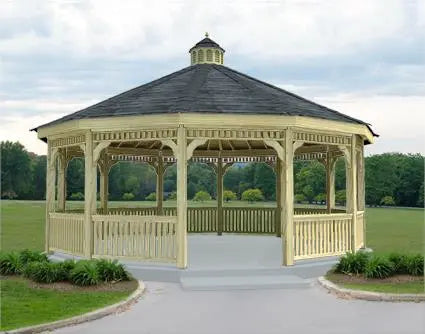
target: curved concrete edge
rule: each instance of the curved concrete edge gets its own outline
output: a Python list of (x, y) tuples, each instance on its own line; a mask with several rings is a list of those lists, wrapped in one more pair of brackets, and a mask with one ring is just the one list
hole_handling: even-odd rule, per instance
[(323, 287), (340, 298), (347, 299), (358, 299), (372, 301), (399, 302), (421, 302), (425, 301), (425, 294), (394, 294), (373, 292), (360, 290), (354, 290), (350, 289), (342, 288), (330, 281), (326, 279), (323, 276), (318, 278), (318, 283)]
[(27, 327), (4, 331), (0, 332), (0, 334), (21, 334), (38, 333), (47, 331), (51, 331), (60, 328), (70, 326), (98, 319), (114, 313), (118, 313), (123, 311), (138, 300), (140, 296), (144, 293), (145, 289), (145, 285), (143, 281), (139, 280), (138, 283), (138, 288), (128, 297), (124, 300), (119, 302), (91, 312), (65, 319), (59, 320), (53, 322), (37, 325)]

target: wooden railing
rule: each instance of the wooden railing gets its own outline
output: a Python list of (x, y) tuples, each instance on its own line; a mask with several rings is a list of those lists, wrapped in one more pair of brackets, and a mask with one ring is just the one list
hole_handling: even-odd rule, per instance
[[(145, 216), (156, 215), (157, 213), (157, 208), (155, 207), (140, 207), (138, 208), (108, 208), (108, 215), (128, 215)], [(98, 213), (102, 213), (102, 209), (98, 209)]]
[(294, 260), (301, 259), (337, 255), (343, 254), (352, 249), (352, 214), (329, 214), (327, 215), (316, 215), (294, 216)]
[(364, 246), (364, 211), (358, 211), (357, 213), (356, 232), (356, 249), (358, 249)]
[(144, 216), (130, 215), (126, 216), (122, 215), (92, 215), (94, 242), (94, 257), (119, 257), (144, 260), (151, 260), (165, 262), (176, 262), (176, 224), (177, 218), (172, 216)]
[(58, 251), (78, 255), (83, 255), (84, 228), (84, 214), (59, 213), (49, 213), (49, 250)]
[(275, 217), (277, 208), (257, 208), (235, 207), (225, 207), (223, 210), (223, 232), (238, 233), (275, 233), (276, 229), (276, 221)]
[(213, 207), (206, 207), (202, 208), (188, 208), (187, 213), (187, 232), (217, 232), (217, 208)]
[[(328, 214), (327, 211), (327, 209), (323, 208), (303, 208), (297, 207), (299, 208), (294, 208), (294, 215), (305, 215), (324, 214)], [(345, 210), (343, 209), (333, 209), (332, 208), (331, 213), (345, 213)]]

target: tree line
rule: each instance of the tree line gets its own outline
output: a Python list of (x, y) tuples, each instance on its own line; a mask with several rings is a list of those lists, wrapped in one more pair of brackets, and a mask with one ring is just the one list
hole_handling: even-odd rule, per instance
[[(366, 205), (390, 205), (418, 207), (424, 207), (424, 156), (417, 154), (386, 153), (365, 157)], [(7, 198), (41, 200), (45, 198), (46, 172), (46, 156), (40, 156), (29, 152), (18, 142), (3, 141), (1, 145), (1, 198)], [(119, 162), (112, 167), (109, 176), (109, 200), (121, 200), (126, 196), (136, 200), (154, 199), (156, 176), (152, 167), (146, 164), (126, 162)], [(264, 200), (271, 201), (275, 200), (275, 174), (271, 167), (263, 163), (238, 163), (229, 168), (224, 178), (224, 188), (229, 196), (241, 199), (244, 192), (251, 189), (259, 189)], [(326, 174), (324, 166), (317, 161), (305, 162), (296, 161), (294, 165), (294, 189), (296, 202), (324, 202), (326, 198)], [(201, 191), (216, 199), (216, 175), (212, 168), (204, 164), (190, 163), (188, 169), (188, 198), (192, 199)], [(77, 158), (70, 161), (67, 171), (67, 199), (82, 199), (84, 192), (84, 159)], [(336, 164), (335, 190), (337, 202), (343, 203), (345, 199), (345, 163), (341, 157)], [(175, 196), (176, 186), (176, 165), (168, 167), (164, 177), (164, 197)], [(229, 195), (231, 191), (235, 195)]]

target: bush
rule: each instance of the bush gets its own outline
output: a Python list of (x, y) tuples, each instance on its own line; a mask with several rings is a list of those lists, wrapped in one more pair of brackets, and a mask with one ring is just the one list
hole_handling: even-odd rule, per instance
[(157, 193), (153, 192), (151, 193), (147, 196), (146, 196), (145, 200), (150, 201), (156, 201), (156, 194)]
[(297, 203), (301, 203), (306, 201), (306, 197), (302, 194), (296, 194), (294, 198), (295, 202)]
[(65, 280), (66, 278), (63, 267), (62, 267), (61, 263), (37, 262), (30, 262), (25, 266), (24, 271), (24, 276), (31, 279), (36, 282), (43, 283), (51, 283)]
[(95, 261), (89, 261), (83, 260), (78, 262), (77, 263), (74, 269), (71, 270), (69, 278), (72, 283), (81, 286), (87, 286), (99, 284), (100, 280), (97, 268)]
[(406, 255), (397, 253), (393, 253), (388, 256), (389, 261), (393, 262), (394, 268), (394, 272), (398, 274), (408, 274), (408, 263), (409, 257)]
[(314, 198), (314, 199), (317, 203), (324, 204), (326, 201), (326, 195), (325, 193), (321, 193), (317, 195)]
[(128, 201), (133, 200), (135, 198), (134, 194), (130, 192), (131, 193), (125, 193), (122, 195), (122, 199)]
[(371, 258), (370, 258), (366, 265), (365, 270), (365, 277), (368, 278), (378, 278), (380, 279), (392, 276), (395, 272), (395, 268), (393, 263), (388, 259), (384, 257), (375, 256)]
[(201, 190), (196, 193), (193, 199), (194, 201), (198, 201), (203, 202), (209, 200), (211, 200), (211, 197), (209, 193)]
[(357, 252), (355, 253), (347, 253), (341, 257), (335, 268), (336, 272), (348, 274), (356, 274), (364, 273), (366, 266), (368, 262), (369, 256), (366, 252)]
[(264, 200), (264, 197), (260, 189), (247, 189), (242, 193), (242, 197), (241, 195), (242, 200), (247, 201), (250, 203), (252, 203), (256, 201), (260, 201)]
[(82, 192), (78, 192), (76, 193), (72, 193), (70, 197), (70, 200), (84, 200), (84, 194)]
[(63, 280), (68, 281), (72, 280), (70, 279), (71, 271), (75, 268), (76, 264), (77, 263), (73, 260), (65, 260), (64, 262), (60, 263), (60, 264), (62, 271)]
[(27, 248), (19, 253), (21, 263), (24, 265), (31, 262), (48, 262), (48, 260), (47, 255), (40, 252), (28, 250)]
[(386, 196), (381, 199), (380, 204), (386, 206), (394, 206), (395, 204), (395, 202), (392, 196)]
[(167, 199), (168, 200), (175, 200), (177, 199), (177, 195), (176, 191), (172, 191), (174, 192), (171, 192)]
[(407, 262), (407, 273), (410, 275), (419, 276), (424, 275), (424, 256), (420, 254), (416, 254), (418, 255), (412, 255), (408, 257)]
[(237, 198), (236, 194), (233, 191), (229, 190), (225, 190), (223, 193), (223, 198), (225, 202), (230, 202), (228, 201), (236, 200)]
[(337, 190), (335, 194), (335, 199), (336, 203), (343, 205), (345, 204), (346, 200), (346, 191), (344, 190)]
[(96, 261), (96, 265), (100, 280), (105, 282), (109, 282), (126, 281), (130, 279), (130, 274), (125, 270), (123, 265), (118, 263), (116, 259), (112, 261), (103, 259)]
[(12, 253), (2, 253), (0, 256), (0, 274), (3, 275), (17, 275), (21, 273), (23, 269), (23, 265), (21, 261), (20, 254), (15, 252), (10, 252)]

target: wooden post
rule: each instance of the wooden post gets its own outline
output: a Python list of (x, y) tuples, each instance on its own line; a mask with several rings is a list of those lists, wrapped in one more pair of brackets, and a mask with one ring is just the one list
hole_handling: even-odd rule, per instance
[(105, 164), (100, 165), (99, 172), (100, 170), (100, 197), (101, 207), (104, 214), (107, 214), (108, 210), (108, 202), (109, 182), (109, 169), (107, 164), (105, 161)]
[(163, 184), (164, 172), (165, 172), (163, 160), (162, 156), (158, 156), (158, 162), (156, 168), (157, 180), (156, 185), (156, 189), (157, 209), (157, 214), (159, 215), (163, 215)]
[(294, 243), (293, 220), (293, 210), (294, 212), (293, 197), (294, 188), (293, 179), (293, 164), (294, 148), (292, 134), (292, 130), (287, 128), (285, 137), (284, 158), (281, 174), (282, 194), (282, 207), (283, 207), (281, 219), (285, 226), (285, 236), (283, 244), (283, 265), (289, 266), (294, 264)]
[(48, 140), (47, 158), (46, 177), (46, 205), (45, 228), (45, 251), (49, 252), (50, 228), (50, 212), (54, 212), (55, 192), (55, 181), (56, 177), (55, 158), (51, 144), (50, 140)]
[(224, 174), (222, 158), (220, 156), (218, 159), (216, 172), (217, 176), (217, 233), (218, 235), (222, 235), (223, 229), (223, 176)]
[(65, 154), (65, 152), (60, 152), (58, 155), (58, 164), (57, 189), (58, 193), (57, 195), (58, 207), (59, 211), (65, 212), (66, 191), (66, 174), (67, 162)]
[(337, 159), (330, 157), (329, 151), (326, 158), (326, 195), (327, 213), (332, 213), (332, 209), (336, 208), (335, 207), (335, 170), (336, 160)]
[(177, 229), (176, 233), (177, 241), (177, 267), (182, 269), (187, 267), (187, 144), (185, 128), (181, 125), (178, 127), (177, 140)]
[(93, 233), (92, 214), (96, 214), (96, 210), (97, 174), (97, 166), (93, 156), (93, 142), (92, 133), (88, 131), (85, 137), (85, 193), (84, 220), (84, 256), (87, 258), (91, 258), (93, 253)]
[(357, 158), (356, 149), (356, 135), (353, 135), (352, 138), (350, 150), (350, 169), (349, 182), (348, 186), (349, 186), (348, 192), (349, 196), (347, 196), (347, 206), (348, 212), (352, 214), (352, 251), (355, 252), (357, 247), (357, 167), (356, 156)]
[(282, 171), (282, 161), (278, 158), (277, 158), (275, 167), (276, 183), (276, 205), (277, 205), (275, 217), (275, 225), (276, 235), (277, 237), (281, 237), (282, 233), (281, 216), (282, 218), (282, 179), (281, 175)]

